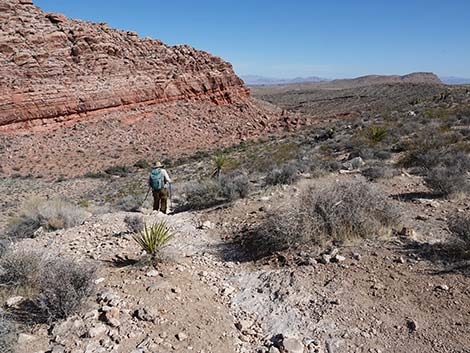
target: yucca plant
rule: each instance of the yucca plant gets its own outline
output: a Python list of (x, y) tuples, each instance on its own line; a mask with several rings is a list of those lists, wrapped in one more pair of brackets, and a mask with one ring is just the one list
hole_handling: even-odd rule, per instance
[(159, 251), (167, 245), (174, 235), (169, 226), (168, 228), (166, 221), (162, 220), (161, 222), (152, 224), (149, 228), (145, 223), (142, 231), (133, 235), (133, 239), (138, 243), (141, 248), (154, 258), (158, 255)]
[(213, 157), (213, 161), (215, 165), (215, 169), (213, 175), (214, 176), (219, 177), (222, 170), (227, 160), (227, 158), (224, 154), (220, 153)]
[(371, 143), (376, 144), (380, 142), (385, 139), (385, 138), (388, 134), (388, 132), (385, 128), (381, 127), (371, 127), (368, 132), (368, 138)]

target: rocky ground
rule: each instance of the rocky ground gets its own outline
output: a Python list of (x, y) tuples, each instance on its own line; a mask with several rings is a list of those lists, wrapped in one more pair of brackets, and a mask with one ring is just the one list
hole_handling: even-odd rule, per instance
[[(70, 229), (40, 234), (37, 238), (20, 241), (15, 246), (44, 250), (57, 256), (70, 257), (97, 267), (97, 294), (88, 301), (80, 313), (51, 326), (43, 325), (25, 329), (25, 333), (19, 336), (20, 352), (189, 352), (414, 352), (469, 352), (470, 338), (468, 334), (470, 298), (468, 272), (465, 262), (446, 257), (439, 245), (449, 239), (445, 223), (446, 215), (453, 210), (469, 211), (468, 198), (449, 200), (422, 198), (407, 199), (404, 194), (426, 190), (419, 178), (404, 174), (382, 183), (381, 188), (406, 210), (404, 224), (410, 231), (405, 235), (397, 235), (389, 239), (350, 244), (338, 249), (315, 249), (283, 253), (254, 262), (246, 260), (240, 248), (229, 240), (246, 223), (256, 222), (264, 212), (297, 192), (307, 180), (291, 187), (278, 187), (264, 190), (234, 204), (197, 212), (185, 212), (166, 216), (143, 209), (140, 214), (147, 223), (165, 219), (177, 234), (164, 252), (163, 259), (155, 268), (148, 263), (133, 240), (124, 219), (129, 212), (113, 212), (90, 216), (83, 225)], [(356, 178), (355, 174), (337, 175), (330, 178)]]

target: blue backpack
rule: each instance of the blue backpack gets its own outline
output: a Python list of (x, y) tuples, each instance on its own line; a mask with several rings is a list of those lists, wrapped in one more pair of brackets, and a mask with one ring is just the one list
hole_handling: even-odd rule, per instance
[(161, 169), (152, 169), (150, 176), (151, 186), (154, 190), (159, 190), (164, 188), (165, 186), (165, 182), (163, 172), (162, 174)]

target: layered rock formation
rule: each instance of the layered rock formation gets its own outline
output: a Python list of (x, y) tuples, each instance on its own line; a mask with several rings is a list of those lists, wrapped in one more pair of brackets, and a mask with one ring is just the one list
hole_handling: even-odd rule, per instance
[(136, 33), (112, 29), (104, 23), (98, 24), (68, 19), (60, 14), (47, 13), (32, 4), (32, 0), (0, 0), (0, 126), (3, 130), (29, 127), (91, 116), (112, 110), (179, 100), (209, 100), (217, 104), (231, 103), (248, 97), (248, 91), (241, 80), (235, 75), (231, 65), (219, 58), (186, 45), (169, 46), (157, 40), (139, 38)]

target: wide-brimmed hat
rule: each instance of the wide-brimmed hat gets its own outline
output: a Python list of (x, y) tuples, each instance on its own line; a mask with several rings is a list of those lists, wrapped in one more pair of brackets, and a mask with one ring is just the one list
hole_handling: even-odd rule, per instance
[(160, 161), (156, 161), (154, 166), (157, 168), (159, 168), (163, 167), (162, 163)]

